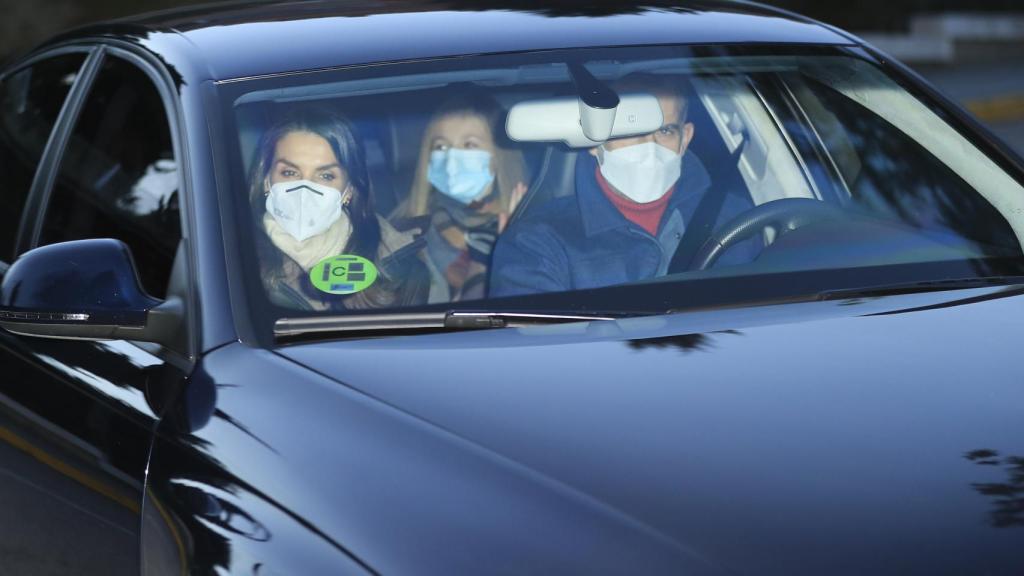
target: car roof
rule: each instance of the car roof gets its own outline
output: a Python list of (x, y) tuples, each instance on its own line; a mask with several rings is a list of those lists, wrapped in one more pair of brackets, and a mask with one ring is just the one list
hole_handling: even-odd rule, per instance
[(477, 54), (610, 46), (679, 44), (851, 44), (851, 39), (821, 24), (782, 11), (751, 3), (725, 0), (664, 1), (566, 2), (559, 6), (538, 8), (525, 1), (429, 0), (376, 0), (334, 1), (325, 0), (306, 2), (235, 2), (155, 12), (77, 30), (61, 39), (125, 35), (142, 40), (156, 52), (168, 35), (178, 36), (199, 52), (215, 81), (352, 65)]

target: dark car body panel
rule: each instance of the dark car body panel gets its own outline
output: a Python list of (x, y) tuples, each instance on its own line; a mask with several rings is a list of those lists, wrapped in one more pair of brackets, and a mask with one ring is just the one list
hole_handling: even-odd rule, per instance
[[(153, 494), (172, 510), (189, 511), (183, 519), (204, 563), (214, 561), (240, 573), (258, 563), (281, 572), (318, 573), (332, 562), (362, 563), (380, 573), (464, 573), (493, 568), (494, 572), (624, 573), (641, 566), (654, 573), (672, 566), (709, 574), (706, 564), (677, 544), (583, 494), (420, 419), (323, 377), (311, 377), (308, 369), (279, 357), (234, 346), (218, 350), (207, 358), (187, 394), (206, 397), (193, 388), (216, 383), (216, 407), (208, 422), (186, 437), (172, 432), (155, 447), (150, 486)], [(267, 539), (217, 529), (192, 502), (195, 495), (183, 495), (182, 486), (213, 495), (245, 511)], [(185, 412), (202, 412), (186, 404)]]
[[(89, 27), (59, 37), (36, 52), (82, 44), (133, 53), (154, 72), (171, 108), (186, 186), (184, 240), (189, 263), (192, 354), (184, 360), (153, 347), (32, 340), (0, 333), (4, 451), (45, 472), (51, 491), (71, 497), (84, 492), (91, 525), (67, 523), (69, 530), (87, 531), (96, 563), (76, 566), (78, 573), (119, 573), (140, 561), (145, 574), (436, 573), (1019, 573), (1024, 570), (1020, 456), (1024, 456), (1024, 385), (1014, 361), (1024, 333), (1024, 295), (995, 289), (706, 311), (612, 323), (300, 344), (269, 350), (259, 348), (243, 291), (233, 284), (234, 216), (222, 207), (222, 194), (238, 193), (226, 179), (224, 139), (212, 137), (221, 109), (214, 83), (304, 70), (493, 52), (648, 44), (852, 44), (849, 36), (782, 12), (737, 2), (653, 3), (525, 10), (511, 2), (489, 4), (494, 13), (465, 2), (250, 3), (177, 11)], [(985, 149), (1019, 174), (1019, 159), (991, 142)], [(953, 109), (957, 127), (986, 139), (970, 119)], [(48, 466), (47, 453), (75, 467)]]
[(76, 573), (85, 575), (123, 573), (136, 570), (139, 563), (140, 517), (151, 439), (158, 418), (146, 390), (151, 386), (161, 389), (180, 387), (182, 372), (156, 356), (124, 342), (81, 342), (61, 340), (41, 340), (4, 333), (0, 334), (0, 363), (3, 373), (3, 388), (0, 394), (0, 493), (4, 511), (0, 525), (4, 540), (4, 572), (41, 574)]
[(222, 9), (207, 12), (136, 18), (117, 24), (84, 29), (78, 34), (136, 36), (141, 43), (162, 35), (177, 35), (202, 54), (215, 81), (315, 69), (464, 55), (590, 47), (670, 44), (739, 43), (852, 44), (848, 38), (813, 22), (797, 19), (776, 10), (730, 2), (670, 2), (616, 3), (613, 8), (580, 6), (573, 9), (526, 9), (514, 3), (504, 4), (397, 2), (300, 3), (296, 2)]
[[(1013, 364), (993, 366), (991, 358), (1011, 358), (1024, 329), (1020, 290), (990, 289), (691, 313), (621, 322), (296, 345), (271, 353), (234, 345), (209, 353), (163, 426), (151, 463), (149, 494), (175, 516), (194, 551), (193, 569), (214, 564), (239, 574), (259, 564), (273, 570), (318, 573), (325, 565), (392, 573), (532, 573), (708, 573), (712, 574), (1011, 573), (1023, 566), (1018, 547), (1024, 519), (998, 491), (1020, 489), (1013, 458), (1024, 454), (1021, 420), (1024, 390)], [(162, 545), (146, 540), (144, 554)]]
[[(1024, 297), (1015, 296), (972, 304), (896, 313), (891, 308), (917, 308), (925, 302), (918, 297), (870, 303), (827, 303), (687, 314), (641, 322), (627, 336), (559, 335), (556, 329), (543, 329), (295, 346), (282, 353), (382, 401), (577, 490), (718, 565), (736, 573), (1005, 573), (1006, 567), (1024, 565), (1019, 554), (1024, 517), (1007, 498), (985, 493), (985, 484), (1020, 490), (1019, 458), (1024, 452), (1021, 424), (1024, 389), (1016, 365), (994, 361), (1013, 358), (1024, 330)], [(970, 455), (995, 453), (986, 465)]]

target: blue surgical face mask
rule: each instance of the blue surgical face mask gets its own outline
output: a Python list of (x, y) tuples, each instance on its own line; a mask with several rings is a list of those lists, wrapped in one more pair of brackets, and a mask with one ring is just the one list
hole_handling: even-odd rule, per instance
[(469, 204), (483, 196), (494, 177), (490, 169), (491, 153), (485, 150), (473, 150), (454, 148), (443, 150), (436, 150), (431, 153), (427, 179), (436, 189), (451, 198), (465, 205)]

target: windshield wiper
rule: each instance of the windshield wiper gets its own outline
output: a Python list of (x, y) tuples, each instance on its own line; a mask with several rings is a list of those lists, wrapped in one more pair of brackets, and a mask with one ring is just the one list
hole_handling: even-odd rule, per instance
[[(307, 339), (321, 337), (367, 337), (532, 326), (580, 322), (616, 320), (630, 317), (679, 312), (702, 308), (698, 306), (693, 308), (604, 313), (554, 313), (519, 311), (447, 311), (411, 313), (355, 314), (340, 316), (319, 316), (278, 319), (274, 325), (274, 336), (278, 341)], [(906, 282), (824, 290), (800, 297), (734, 302), (738, 306), (748, 306), (773, 302), (824, 301), (963, 289), (1018, 285), (1024, 287), (1024, 276), (990, 276)]]
[(474, 330), (593, 321), (603, 321), (626, 317), (626, 314), (616, 315), (563, 314), (523, 312), (496, 312), (449, 311), (443, 312), (378, 314), (367, 314), (342, 316), (292, 318), (277, 319), (274, 326), (274, 335), (278, 340), (319, 334), (324, 335), (382, 335), (392, 333)]
[(964, 289), (1017, 285), (1024, 284), (1024, 276), (991, 276), (989, 277), (975, 277), (922, 281), (918, 281), (851, 288), (846, 288), (822, 291), (818, 295), (819, 300), (828, 300), (889, 295)]

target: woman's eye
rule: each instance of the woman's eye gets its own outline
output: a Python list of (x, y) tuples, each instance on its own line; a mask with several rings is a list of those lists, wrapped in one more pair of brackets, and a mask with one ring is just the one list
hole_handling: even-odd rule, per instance
[(297, 171), (290, 169), (284, 169), (279, 172), (282, 177), (289, 178), (297, 177), (298, 175)]
[(331, 173), (327, 172), (329, 173), (322, 173), (321, 175), (321, 179), (328, 182), (333, 181), (338, 177), (335, 174)]
[(474, 150), (472, 149), (477, 149), (480, 147), (478, 142), (473, 141), (467, 141), (465, 145), (465, 149)]
[(446, 143), (435, 143), (433, 146), (432, 150), (435, 151), (445, 151), (449, 149), (449, 145)]

